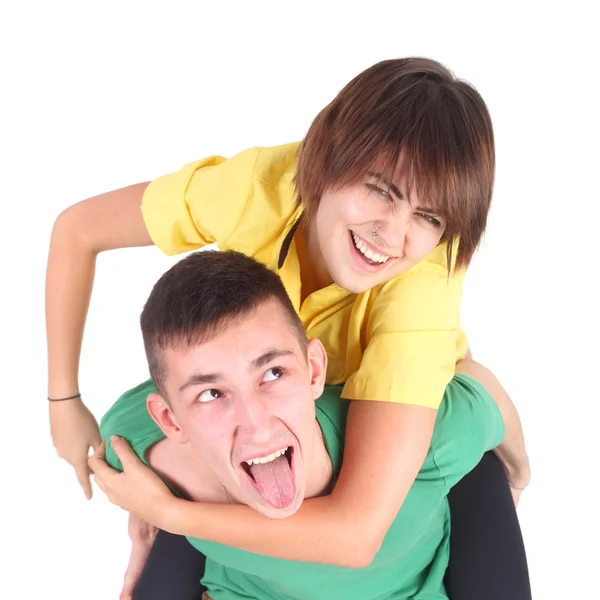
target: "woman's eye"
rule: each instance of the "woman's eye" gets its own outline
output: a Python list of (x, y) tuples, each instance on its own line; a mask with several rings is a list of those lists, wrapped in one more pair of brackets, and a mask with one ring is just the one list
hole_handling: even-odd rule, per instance
[(210, 389), (204, 391), (198, 396), (197, 401), (201, 403), (205, 403), (210, 402), (223, 396), (222, 392), (216, 389)]
[(437, 228), (441, 227), (441, 222), (436, 218), (426, 213), (418, 213), (420, 217), (426, 221), (428, 223)]
[(282, 369), (278, 367), (274, 367), (266, 371), (263, 377), (263, 381), (265, 382), (269, 382), (273, 381), (282, 377), (283, 373), (283, 369)]
[(367, 186), (370, 190), (374, 191), (375, 193), (388, 200), (393, 201), (393, 199), (391, 195), (390, 195), (388, 191), (374, 184), (368, 183)]

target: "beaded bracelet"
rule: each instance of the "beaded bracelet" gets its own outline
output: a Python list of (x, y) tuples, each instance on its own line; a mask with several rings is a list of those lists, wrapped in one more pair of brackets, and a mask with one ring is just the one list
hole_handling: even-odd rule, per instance
[(512, 483), (513, 482), (508, 481), (508, 485), (512, 488), (516, 490), (521, 492), (525, 490), (527, 488), (523, 487), (523, 488), (518, 487)]

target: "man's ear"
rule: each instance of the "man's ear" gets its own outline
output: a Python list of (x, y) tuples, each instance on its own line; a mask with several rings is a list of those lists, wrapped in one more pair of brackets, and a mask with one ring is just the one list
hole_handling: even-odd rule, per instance
[(307, 345), (307, 357), (311, 379), (311, 386), (313, 393), (313, 398), (316, 399), (322, 395), (325, 383), (327, 368), (327, 355), (324, 347), (318, 338), (311, 338)]
[(172, 410), (163, 397), (157, 393), (148, 394), (147, 401), (147, 409), (150, 415), (166, 436), (177, 443), (183, 444), (188, 442), (188, 438), (179, 425)]

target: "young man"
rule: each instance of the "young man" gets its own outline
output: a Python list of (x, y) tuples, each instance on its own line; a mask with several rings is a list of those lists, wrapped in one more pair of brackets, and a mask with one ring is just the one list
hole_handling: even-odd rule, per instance
[[(104, 417), (100, 428), (104, 440), (118, 434), (128, 441), (136, 455), (152, 468), (178, 496), (196, 501), (246, 504), (270, 519), (285, 518), (298, 511), (304, 499), (330, 492), (341, 466), (347, 402), (339, 398), (339, 387), (324, 387), (327, 358), (323, 345), (315, 338), (309, 340), (278, 276), (251, 258), (232, 252), (202, 252), (191, 255), (168, 271), (156, 284), (143, 311), (141, 323), (151, 375), (159, 393), (148, 395), (148, 383), (124, 395)], [(433, 441), (419, 475), (371, 564), (356, 556), (356, 569), (275, 559), (189, 537), (190, 543), (207, 556), (204, 584), (213, 600), (237, 598), (273, 599), (342, 598), (446, 599), (443, 581), (449, 558), (449, 512), (446, 498), (449, 488), (476, 465), (484, 453), (502, 442), (504, 430), (502, 413), (511, 403), (493, 376), (474, 362), (462, 362), (448, 388), (438, 414)], [(119, 470), (137, 460), (122, 441), (112, 439), (105, 452), (108, 463)], [(185, 515), (185, 501), (166, 494), (156, 494), (164, 513)], [(90, 461), (102, 487), (110, 494), (110, 478), (116, 476), (100, 460), (101, 453)]]

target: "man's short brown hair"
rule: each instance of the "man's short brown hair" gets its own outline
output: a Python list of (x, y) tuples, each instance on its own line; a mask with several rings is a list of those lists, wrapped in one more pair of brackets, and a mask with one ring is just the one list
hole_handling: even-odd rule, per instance
[(435, 61), (422, 58), (383, 60), (355, 77), (315, 119), (299, 149), (298, 165), (295, 183), (299, 202), (304, 206), (306, 224), (313, 218), (324, 190), (329, 187), (339, 188), (361, 181), (377, 160), (383, 160), (387, 179), (391, 181), (402, 153), (406, 162), (408, 194), (414, 189), (422, 202), (430, 204), (445, 218), (447, 224), (442, 240), (448, 242), (448, 262), (450, 266), (453, 242), (458, 238), (459, 246), (455, 261), (456, 267), (467, 267), (485, 229), (492, 196), (495, 164), (494, 138), (491, 120), (485, 103), (477, 91), (469, 84), (456, 78), (446, 67)]
[(278, 275), (256, 260), (238, 252), (199, 251), (192, 254), (176, 264), (163, 275), (154, 286), (141, 315), (141, 326), (144, 344), (151, 377), (162, 396), (167, 399), (164, 383), (167, 375), (162, 351), (167, 348), (185, 348), (208, 341), (241, 317), (248, 315), (265, 302), (275, 301), (282, 307), (288, 319), (290, 326), (295, 332), (302, 348), (306, 349), (307, 339), (306, 332)]

